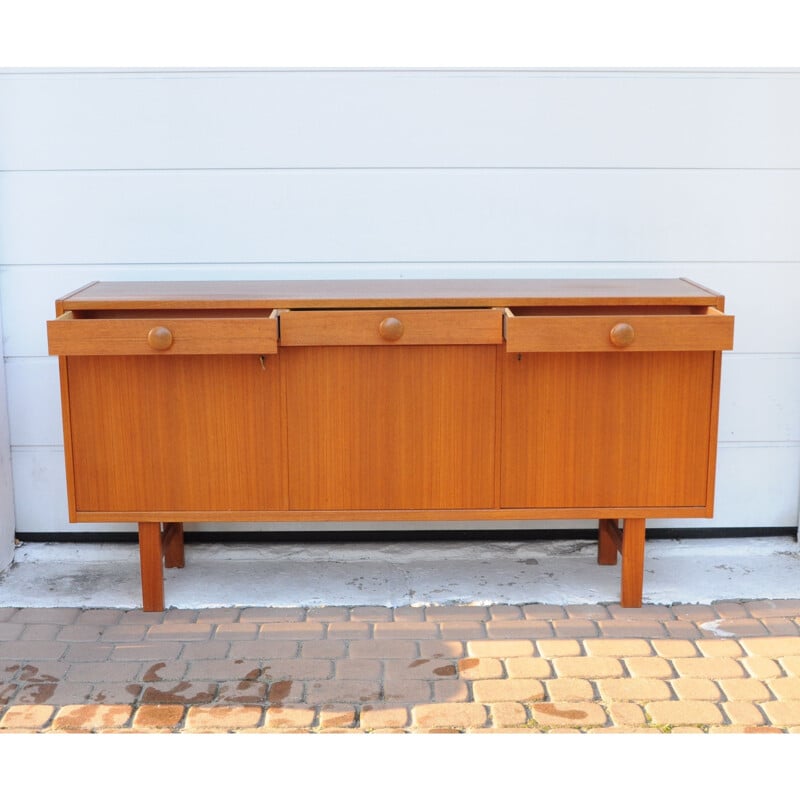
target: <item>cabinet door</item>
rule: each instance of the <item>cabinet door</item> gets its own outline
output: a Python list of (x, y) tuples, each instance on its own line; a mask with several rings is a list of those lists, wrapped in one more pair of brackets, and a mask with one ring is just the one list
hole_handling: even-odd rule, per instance
[(714, 443), (715, 354), (711, 352), (585, 352), (581, 353), (512, 353), (503, 355), (501, 502), (502, 507), (561, 508), (602, 508), (705, 507), (711, 502), (709, 472)]
[(65, 359), (69, 393), (70, 464), (76, 511), (129, 513), (134, 520), (137, 511), (163, 512), (181, 519), (181, 511), (210, 513), (284, 508), (282, 474), (278, 367), (276, 357), (259, 358), (255, 355), (211, 356), (70, 356)]
[(494, 507), (495, 416), (497, 347), (484, 345), (424, 346), (329, 346), (287, 347), (279, 354), (286, 387), (290, 508), (294, 510), (423, 510)]

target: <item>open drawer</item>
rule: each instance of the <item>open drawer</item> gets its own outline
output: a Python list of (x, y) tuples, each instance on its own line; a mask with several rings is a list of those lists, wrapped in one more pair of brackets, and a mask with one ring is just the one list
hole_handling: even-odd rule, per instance
[(712, 307), (685, 309), (660, 308), (651, 314), (639, 308), (630, 313), (617, 307), (608, 309), (508, 308), (504, 310), (504, 334), (508, 352), (601, 352), (638, 351), (718, 351), (732, 349), (734, 318)]
[(357, 345), (404, 345), (501, 344), (503, 340), (502, 310), (488, 308), (466, 309), (438, 309), (301, 310), (283, 310), (279, 311), (280, 325), (280, 342), (282, 346)]
[(194, 314), (190, 316), (159, 317), (146, 314), (135, 317), (116, 316), (98, 317), (83, 317), (69, 311), (48, 323), (49, 354), (62, 356), (85, 355), (179, 355), (202, 354), (273, 354), (277, 352), (277, 316), (274, 311), (268, 316), (227, 316)]

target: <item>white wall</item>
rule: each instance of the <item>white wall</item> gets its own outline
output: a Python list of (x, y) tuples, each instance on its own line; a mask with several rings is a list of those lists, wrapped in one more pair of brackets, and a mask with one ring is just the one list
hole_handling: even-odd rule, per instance
[(0, 311), (0, 571), (12, 563), (14, 551), (15, 525), (10, 442), (6, 396), (5, 361), (3, 352), (2, 323), (2, 314)]
[[(661, 526), (778, 527), (797, 525), (800, 482), (800, 229), (800, 70), (796, 71), (245, 71), (0, 72), (0, 277), (17, 527), (21, 532), (68, 532), (56, 361), (46, 356), (45, 324), (56, 297), (94, 279), (518, 276), (689, 277), (726, 294), (729, 311), (737, 316), (735, 352), (724, 356), (715, 519), (653, 522)], [(78, 531), (125, 527), (79, 525)]]

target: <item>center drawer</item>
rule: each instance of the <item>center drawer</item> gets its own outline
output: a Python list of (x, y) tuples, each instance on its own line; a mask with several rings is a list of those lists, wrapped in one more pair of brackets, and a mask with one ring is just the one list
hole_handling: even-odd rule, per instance
[(281, 346), (393, 345), (501, 344), (503, 340), (503, 313), (501, 309), (480, 308), (476, 309), (378, 309), (356, 310), (279, 310), (279, 336)]

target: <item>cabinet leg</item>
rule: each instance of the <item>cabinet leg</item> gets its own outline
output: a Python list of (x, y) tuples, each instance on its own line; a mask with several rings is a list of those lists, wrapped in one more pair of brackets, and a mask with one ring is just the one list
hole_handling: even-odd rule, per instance
[(159, 522), (143, 522), (138, 525), (143, 611), (164, 611), (163, 549), (161, 527)]
[(171, 522), (164, 525), (163, 538), (163, 544), (165, 564), (166, 568), (182, 568), (185, 566), (184, 543), (184, 533), (183, 524), (178, 522)]
[(621, 547), (622, 564), (621, 569), (621, 606), (627, 608), (637, 608), (642, 606), (644, 557), (645, 545), (645, 533), (646, 523), (644, 519), (633, 518), (625, 520), (622, 536)]
[(617, 557), (621, 541), (621, 537), (617, 521), (612, 519), (599, 519), (597, 560), (599, 565), (615, 565), (617, 562)]

